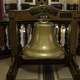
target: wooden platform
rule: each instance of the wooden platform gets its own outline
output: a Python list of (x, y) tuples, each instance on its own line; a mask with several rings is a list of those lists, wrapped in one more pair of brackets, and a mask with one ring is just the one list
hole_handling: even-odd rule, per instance
[[(42, 66), (37, 66), (39, 65), (33, 66), (35, 65), (29, 66), (30, 65), (26, 66), (27, 65), (23, 66), (19, 69), (19, 70), (17, 74), (16, 80), (43, 80), (43, 75)], [(55, 68), (54, 74), (55, 80), (72, 80), (72, 76), (68, 68), (62, 65), (63, 66), (59, 66)], [(0, 79), (2, 80), (6, 80), (6, 75), (8, 70), (11, 63), (10, 58), (8, 58), (6, 59), (0, 60)], [(78, 60), (76, 61), (78, 62), (80, 58), (80, 57), (77, 57)], [(79, 66), (80, 64), (80, 63), (78, 64)], [(54, 66), (53, 67), (54, 69)], [(31, 69), (31, 67), (32, 67), (32, 68)]]

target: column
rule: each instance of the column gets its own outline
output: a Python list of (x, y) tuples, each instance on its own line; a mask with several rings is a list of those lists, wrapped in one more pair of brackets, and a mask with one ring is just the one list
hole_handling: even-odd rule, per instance
[(63, 10), (67, 10), (67, 2), (68, 1), (64, 0), (64, 6)]
[(17, 0), (17, 10), (21, 10), (21, 0)]

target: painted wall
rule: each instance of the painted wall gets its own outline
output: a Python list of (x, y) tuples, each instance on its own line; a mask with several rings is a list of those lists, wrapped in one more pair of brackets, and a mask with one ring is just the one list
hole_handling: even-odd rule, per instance
[(68, 2), (66, 3), (74, 4), (78, 4), (79, 0), (65, 0)]
[(14, 0), (5, 0), (3, 1), (7, 4), (12, 3), (16, 3), (18, 1)]
[[(76, 3), (80, 3), (80, 0), (66, 0), (66, 2), (67, 3), (73, 4)], [(16, 0), (4, 0), (5, 3), (16, 3), (18, 1)], [(64, 3), (65, 1), (65, 0), (59, 0), (59, 2)], [(25, 3), (25, 0), (21, 0), (22, 3)], [(51, 0), (49, 0), (49, 1), (50, 1)]]

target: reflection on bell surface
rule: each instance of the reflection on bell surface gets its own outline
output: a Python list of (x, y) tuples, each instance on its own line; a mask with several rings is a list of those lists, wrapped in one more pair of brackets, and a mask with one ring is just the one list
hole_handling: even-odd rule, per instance
[(62, 49), (57, 43), (55, 40), (56, 39), (52, 36), (54, 36), (53, 31), (54, 31), (53, 28), (53, 24), (51, 22), (45, 21), (38, 21), (40, 22), (36, 22), (34, 25), (33, 34), (32, 35), (32, 39), (28, 47), (26, 45), (25, 48), (23, 50), (23, 58), (28, 59), (28, 58), (33, 59), (52, 59), (50, 58), (54, 59), (58, 58), (58, 59), (63, 57), (64, 53)]

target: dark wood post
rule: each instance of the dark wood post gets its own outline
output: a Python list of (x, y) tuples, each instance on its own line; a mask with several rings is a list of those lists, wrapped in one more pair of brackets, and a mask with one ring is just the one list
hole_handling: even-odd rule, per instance
[[(3, 48), (4, 46), (4, 29), (0, 24), (0, 48)], [(4, 12), (2, 11), (4, 11), (3, 8), (3, 0), (0, 0), (0, 21), (4, 20), (3, 19)]]
[(74, 20), (71, 22), (71, 26), (70, 39), (70, 53), (74, 55), (76, 55), (76, 52), (78, 44), (78, 32), (79, 28), (78, 30), (78, 24), (76, 20)]

